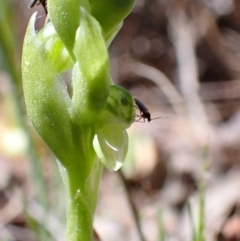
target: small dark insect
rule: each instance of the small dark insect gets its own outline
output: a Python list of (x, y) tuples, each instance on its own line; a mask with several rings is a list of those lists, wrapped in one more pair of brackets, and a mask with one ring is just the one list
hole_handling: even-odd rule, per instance
[(29, 8), (33, 8), (35, 5), (43, 4), (42, 5), (47, 15), (48, 12), (47, 7), (47, 0), (31, 0), (31, 1), (28, 6)]
[(136, 104), (136, 108), (138, 108), (140, 112), (140, 113), (141, 114), (136, 116), (140, 118), (137, 121), (136, 119), (137, 122), (141, 120), (142, 118), (144, 123), (146, 118), (147, 119), (149, 123), (152, 120), (158, 119), (161, 118), (169, 118), (167, 117), (158, 117), (153, 119), (151, 118), (151, 114), (150, 113), (144, 104), (140, 101), (138, 99), (134, 98), (134, 100)]
[(151, 120), (151, 115), (147, 108), (146, 107), (142, 102), (135, 98), (134, 97), (135, 104), (136, 102), (137, 107), (140, 111), (140, 115), (136, 115), (139, 117), (140, 117), (137, 121), (141, 120), (142, 118), (145, 123), (145, 119), (147, 119), (149, 123)]

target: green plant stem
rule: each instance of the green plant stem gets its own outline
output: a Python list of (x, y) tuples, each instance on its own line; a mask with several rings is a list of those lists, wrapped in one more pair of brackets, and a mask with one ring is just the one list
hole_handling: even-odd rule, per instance
[(81, 178), (77, 169), (75, 171), (71, 170), (70, 178), (70, 184), (69, 186), (71, 189), (68, 202), (67, 227), (67, 241), (91, 241), (93, 238), (93, 226), (92, 228), (93, 221), (93, 217), (95, 210), (97, 201), (98, 191), (101, 176), (102, 172), (102, 165), (99, 160), (96, 159), (94, 165), (95, 165), (93, 169), (85, 183), (84, 187), (76, 185), (81, 182)]
[[(88, 154), (89, 155), (80, 155), (81, 159), (71, 160), (71, 167), (63, 168), (59, 162), (60, 172), (63, 178), (64, 183), (67, 193), (67, 241), (93, 241), (93, 217), (95, 210), (97, 202), (98, 192), (103, 167), (100, 161), (93, 155), (94, 160), (92, 168), (90, 173), (87, 177), (84, 183), (82, 178), (84, 174), (80, 163), (87, 161), (93, 161), (86, 158), (92, 157)], [(84, 153), (84, 151), (79, 150), (79, 154)]]

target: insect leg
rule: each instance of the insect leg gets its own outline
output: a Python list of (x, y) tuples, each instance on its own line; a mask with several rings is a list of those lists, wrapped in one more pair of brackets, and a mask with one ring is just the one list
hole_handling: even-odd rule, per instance
[[(141, 117), (143, 116), (135, 115), (140, 118), (136, 120), (134, 121), (137, 122), (145, 123), (145, 118)], [(143, 121), (139, 121), (142, 119), (143, 119)]]

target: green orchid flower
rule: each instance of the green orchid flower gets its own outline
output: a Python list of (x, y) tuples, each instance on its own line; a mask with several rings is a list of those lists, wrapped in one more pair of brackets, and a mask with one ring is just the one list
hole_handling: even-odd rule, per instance
[[(107, 47), (112, 39), (116, 34), (124, 19), (133, 7), (133, 1), (126, 0), (117, 3), (113, 0), (104, 1), (70, 0), (48, 0), (48, 9), (50, 20), (40, 32), (36, 33), (34, 26), (36, 18), (36, 13), (31, 18), (26, 33), (23, 50), (22, 71), (24, 93), (28, 114), (36, 130), (57, 157), (59, 169), (61, 173), (67, 193), (67, 241), (91, 241), (93, 217), (96, 206), (99, 185), (103, 164), (111, 171), (116, 171), (121, 167), (126, 155), (128, 147), (128, 138), (126, 130), (133, 123), (135, 116), (134, 100), (129, 92), (122, 87), (114, 85), (109, 74), (109, 60)], [(66, 85), (61, 76), (61, 72), (72, 69), (72, 96), (68, 93)]]

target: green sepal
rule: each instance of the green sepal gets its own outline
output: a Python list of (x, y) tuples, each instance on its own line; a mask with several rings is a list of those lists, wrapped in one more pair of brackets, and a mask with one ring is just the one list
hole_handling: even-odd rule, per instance
[(45, 43), (38, 39), (35, 32), (34, 26), (36, 18), (36, 12), (31, 18), (27, 28), (23, 49), (22, 70), (23, 86), (28, 114), (34, 126), (39, 134), (55, 154), (60, 160), (70, 160), (72, 155), (74, 155), (72, 139), (72, 132), (70, 114), (71, 102), (68, 95), (65, 83), (59, 78), (56, 72), (49, 62), (45, 54)]
[(124, 19), (130, 12), (134, 6), (135, 0), (100, 0), (102, 1), (94, 0), (68, 0), (70, 1), (62, 0), (48, 0), (48, 10), (50, 18), (59, 36), (65, 45), (71, 56), (75, 62), (75, 58), (73, 52), (76, 31), (79, 26), (80, 12), (81, 7), (85, 8), (100, 24), (103, 30), (103, 36), (108, 46), (117, 33), (121, 27)]
[(83, 8), (89, 9), (89, 5), (88, 0), (67, 0), (69, 1), (63, 0), (48, 0), (48, 8), (49, 16), (60, 38), (63, 42), (70, 54), (74, 61), (76, 59), (75, 58), (73, 54), (73, 48), (75, 43), (75, 39), (76, 31), (79, 26), (80, 12), (80, 7), (85, 7)]
[(136, 0), (89, 0), (91, 10), (91, 14), (98, 20), (102, 27), (104, 34), (105, 40), (108, 41), (114, 37), (120, 28), (124, 19), (130, 12), (133, 9), (135, 1)]

